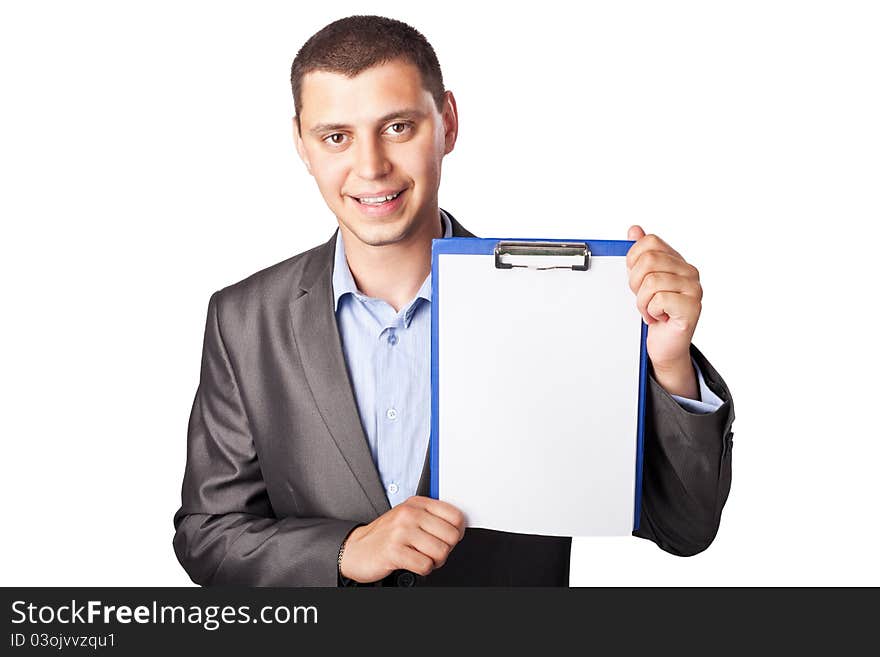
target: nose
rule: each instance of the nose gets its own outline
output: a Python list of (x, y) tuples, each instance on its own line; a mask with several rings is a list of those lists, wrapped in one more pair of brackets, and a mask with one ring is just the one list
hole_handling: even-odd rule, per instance
[(391, 170), (391, 164), (380, 141), (373, 139), (361, 139), (359, 144), (355, 143), (356, 159), (355, 167), (357, 173), (361, 178), (370, 180), (385, 177)]

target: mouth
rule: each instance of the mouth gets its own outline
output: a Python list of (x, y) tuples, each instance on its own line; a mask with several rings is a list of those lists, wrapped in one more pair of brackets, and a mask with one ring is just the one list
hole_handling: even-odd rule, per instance
[(395, 192), (375, 194), (376, 195), (368, 195), (352, 196), (353, 199), (363, 206), (380, 208), (388, 205), (394, 202), (405, 190), (405, 188)]

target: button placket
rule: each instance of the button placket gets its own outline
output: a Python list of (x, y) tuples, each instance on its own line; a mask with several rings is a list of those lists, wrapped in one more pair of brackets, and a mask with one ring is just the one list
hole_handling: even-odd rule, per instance
[(399, 455), (396, 447), (398, 427), (396, 423), (389, 421), (388, 410), (393, 408), (393, 401), (388, 392), (382, 385), (382, 381), (387, 381), (393, 369), (392, 360), (396, 357), (396, 353), (388, 349), (387, 336), (384, 332), (377, 336), (375, 355), (375, 387), (376, 395), (374, 399), (376, 424), (375, 430), (378, 453), (377, 464), (381, 473), (386, 476), (398, 470)]

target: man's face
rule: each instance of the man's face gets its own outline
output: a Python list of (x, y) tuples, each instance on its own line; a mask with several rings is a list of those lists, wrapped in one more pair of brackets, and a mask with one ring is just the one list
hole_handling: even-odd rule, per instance
[(419, 233), (431, 232), (439, 225), (438, 196), (442, 158), (453, 149), (457, 132), (457, 118), (454, 97), (447, 91), (444, 112), (438, 112), (431, 94), (422, 87), (420, 71), (401, 59), (366, 69), (352, 79), (337, 73), (317, 71), (304, 75), (301, 92), (300, 131), (294, 130), (297, 150), (316, 181), (324, 199), (339, 221), (341, 226), (362, 243), (375, 246), (397, 243)]

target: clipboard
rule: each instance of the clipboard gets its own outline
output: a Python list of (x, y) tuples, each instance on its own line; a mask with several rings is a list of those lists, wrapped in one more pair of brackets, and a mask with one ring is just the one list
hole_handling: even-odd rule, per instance
[(461, 508), (470, 526), (517, 533), (556, 536), (626, 536), (639, 527), (642, 479), (648, 332), (627, 282), (625, 255), (634, 242), (613, 240), (538, 240), (483, 238), (445, 238), (432, 241), (430, 495)]

